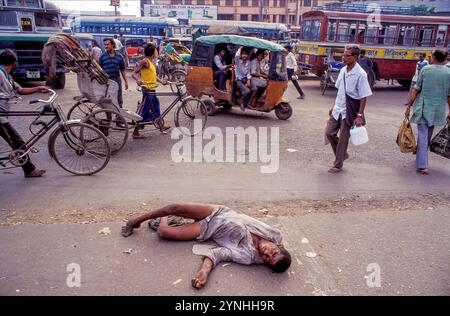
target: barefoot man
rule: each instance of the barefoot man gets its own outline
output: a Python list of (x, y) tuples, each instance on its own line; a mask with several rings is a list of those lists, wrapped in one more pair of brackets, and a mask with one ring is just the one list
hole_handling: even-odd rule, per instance
[[(122, 228), (122, 235), (126, 237), (130, 236), (135, 228), (139, 228), (141, 223), (147, 220), (161, 218), (158, 231), (161, 238), (172, 240), (196, 240), (200, 241), (213, 240), (219, 245), (211, 250), (204, 258), (201, 268), (192, 280), (192, 285), (199, 290), (206, 284), (208, 276), (212, 269), (217, 266), (220, 262), (229, 261), (247, 265), (256, 264), (265, 264), (275, 272), (285, 272), (291, 264), (291, 257), (289, 253), (281, 244), (282, 237), (279, 231), (260, 221), (246, 215), (238, 213), (224, 206), (205, 204), (172, 204), (156, 210), (152, 211), (130, 220)], [(196, 222), (177, 227), (168, 226), (168, 215), (179, 216), (195, 220)]]

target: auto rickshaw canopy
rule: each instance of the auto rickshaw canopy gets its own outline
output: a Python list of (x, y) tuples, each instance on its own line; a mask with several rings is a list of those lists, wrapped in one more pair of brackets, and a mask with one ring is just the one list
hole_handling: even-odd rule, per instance
[(236, 35), (212, 35), (208, 36), (203, 36), (198, 38), (197, 41), (201, 43), (209, 45), (226, 44), (232, 44), (242, 46), (250, 47), (254, 47), (259, 49), (268, 50), (272, 52), (281, 52), (285, 51), (284, 47), (276, 43), (261, 39)]

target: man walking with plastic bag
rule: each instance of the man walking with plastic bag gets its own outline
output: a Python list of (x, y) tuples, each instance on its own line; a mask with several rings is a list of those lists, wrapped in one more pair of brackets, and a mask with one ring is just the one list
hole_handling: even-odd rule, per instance
[[(330, 173), (336, 173), (342, 170), (344, 160), (348, 158), (347, 149), (350, 136), (350, 129), (353, 124), (359, 127), (365, 124), (364, 113), (367, 97), (372, 95), (366, 72), (357, 62), (360, 54), (360, 49), (358, 45), (347, 45), (344, 52), (343, 61), (346, 66), (342, 68), (336, 81), (336, 87), (338, 91), (334, 106), (329, 112), (329, 118), (325, 132), (326, 138), (330, 143), (335, 155), (335, 161), (328, 171)], [(339, 131), (339, 138), (337, 135)]]
[(432, 54), (431, 61), (431, 65), (424, 67), (420, 73), (408, 101), (408, 106), (405, 112), (406, 117), (410, 116), (411, 107), (414, 103), (412, 122), (417, 124), (418, 132), (417, 142), (416, 163), (417, 172), (424, 174), (428, 174), (428, 149), (433, 132), (435, 126), (445, 126), (446, 120), (450, 120), (450, 114), (446, 115), (446, 107), (450, 107), (450, 70), (445, 65), (447, 56), (447, 52), (443, 50), (435, 50)]

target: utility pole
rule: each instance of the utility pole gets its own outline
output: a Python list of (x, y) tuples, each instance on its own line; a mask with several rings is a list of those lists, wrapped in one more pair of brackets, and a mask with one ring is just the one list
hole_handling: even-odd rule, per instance
[(118, 14), (117, 7), (120, 6), (120, 0), (111, 0), (110, 5), (110, 6), (114, 6), (115, 16), (119, 15)]

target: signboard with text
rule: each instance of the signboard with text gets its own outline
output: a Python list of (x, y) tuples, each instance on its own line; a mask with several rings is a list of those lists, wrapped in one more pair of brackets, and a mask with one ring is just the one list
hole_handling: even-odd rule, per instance
[(157, 17), (165, 18), (186, 19), (217, 19), (217, 6), (203, 5), (154, 5), (144, 4), (144, 16)]

